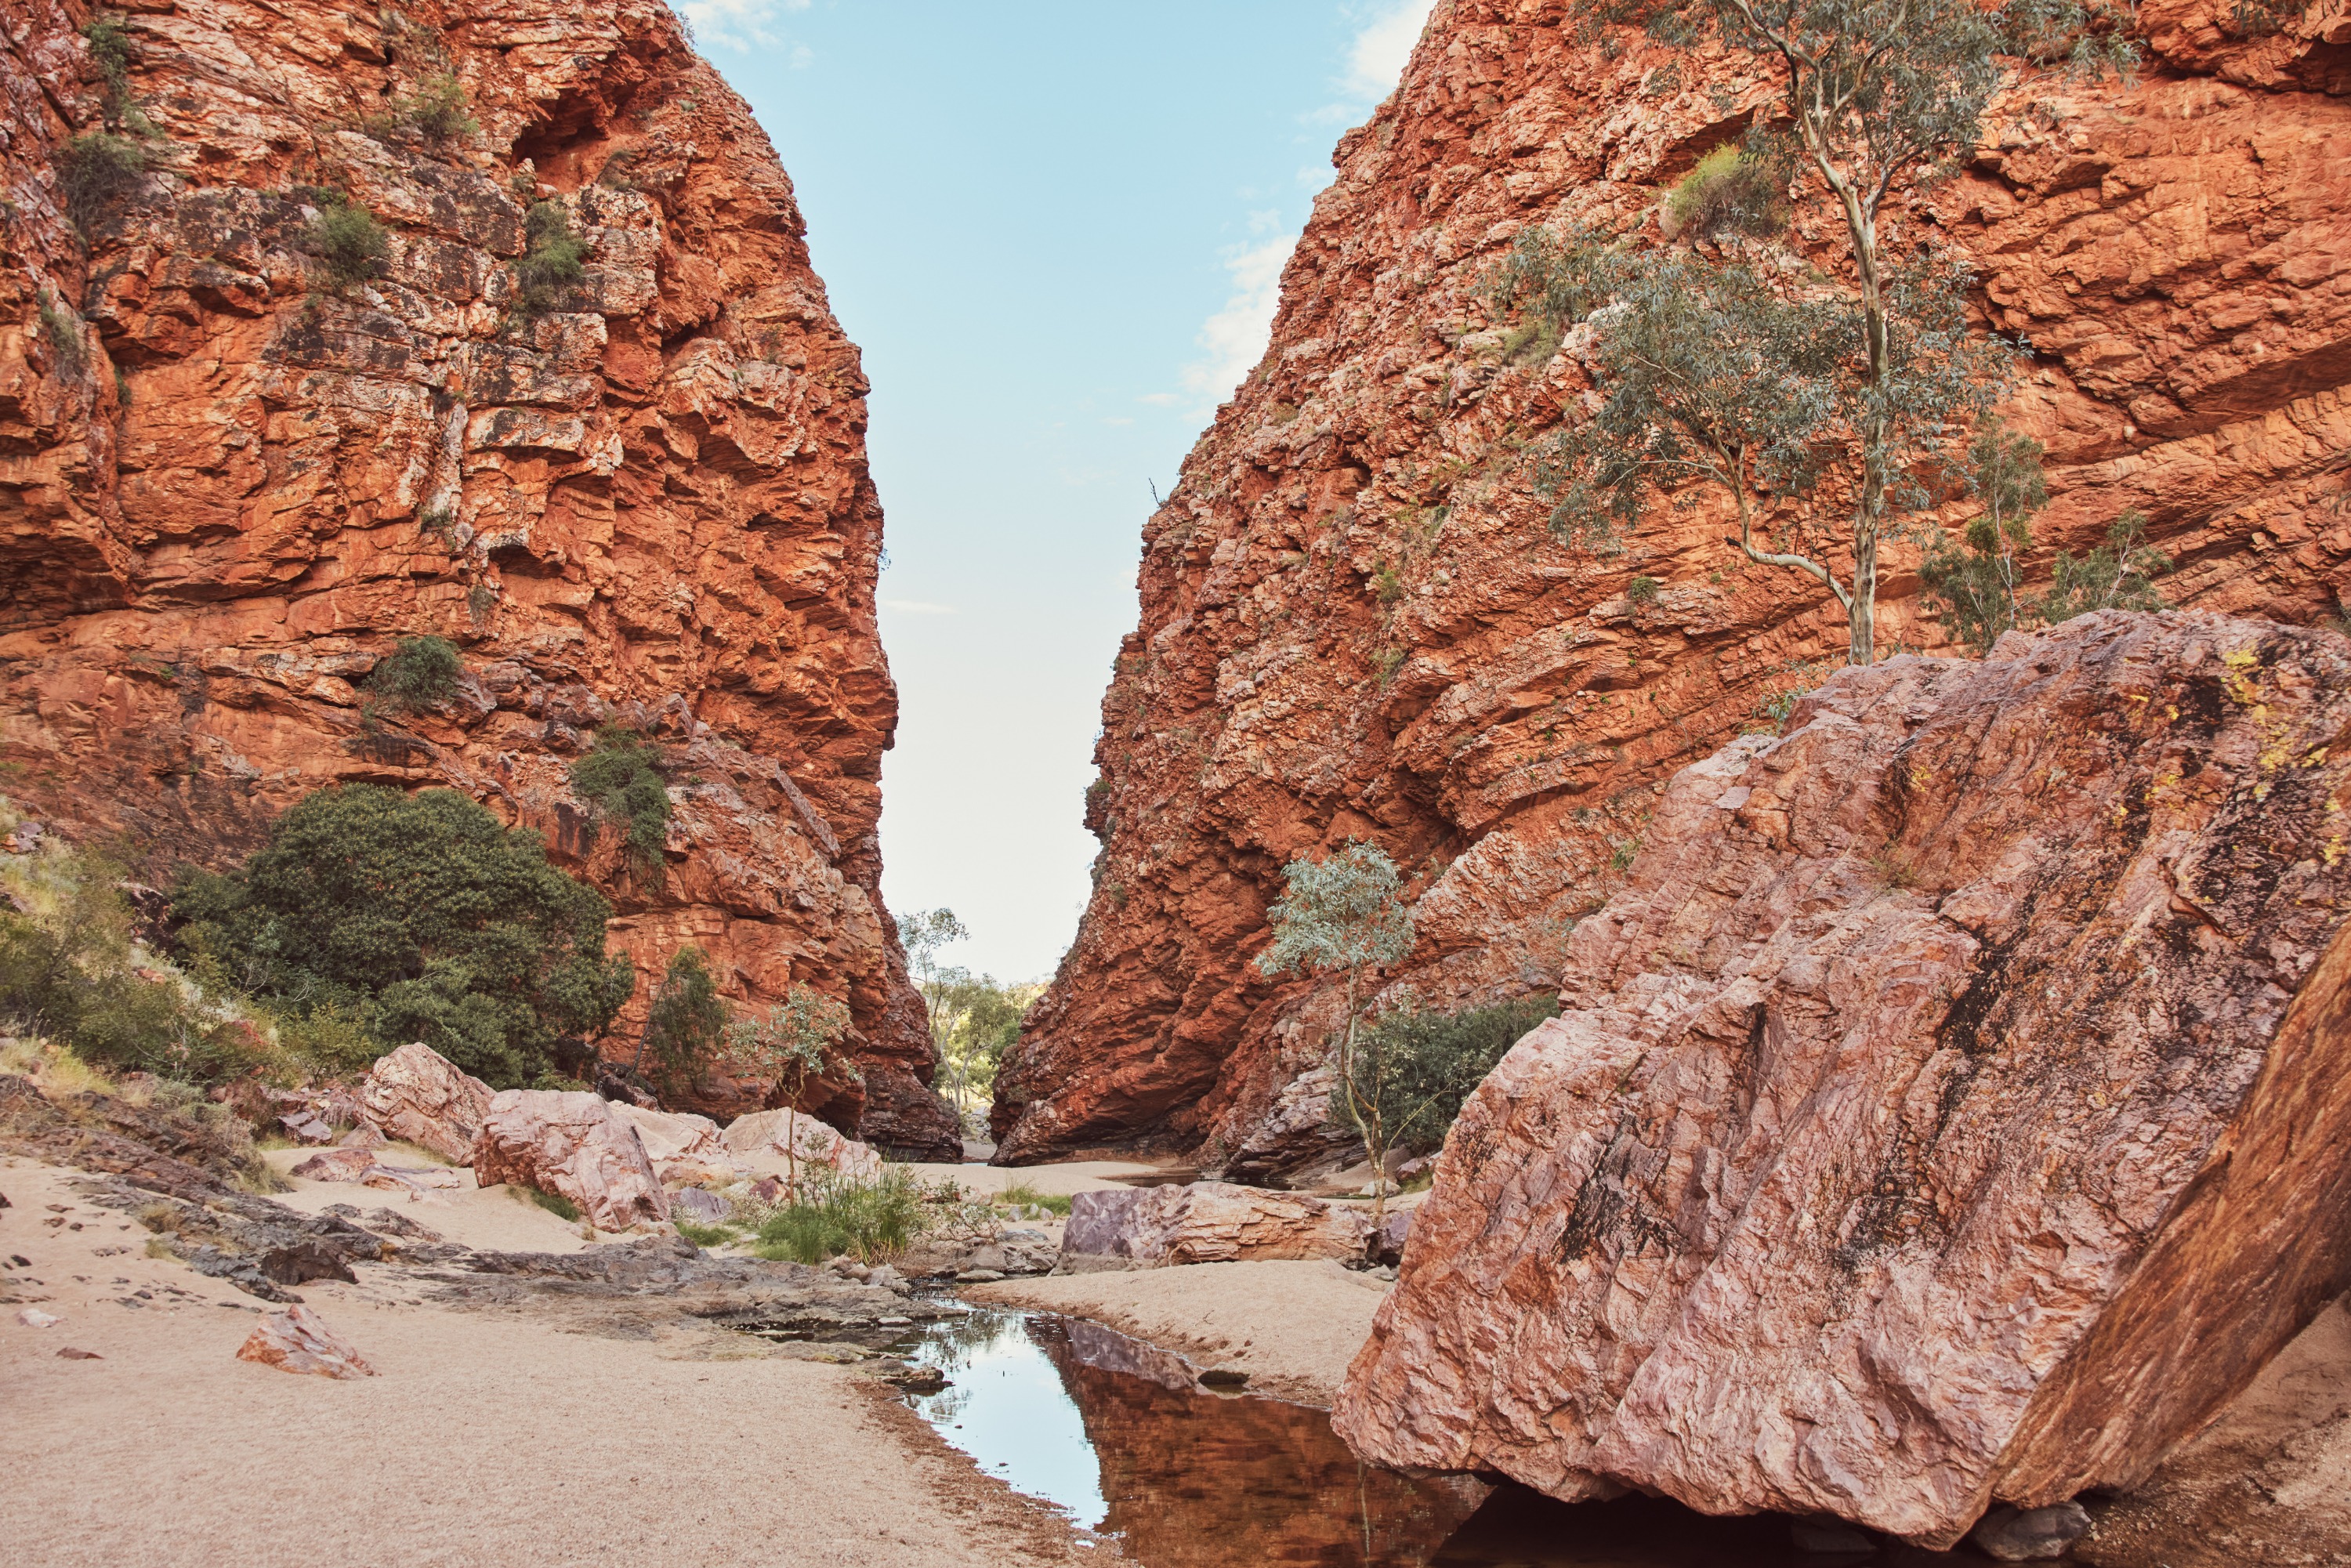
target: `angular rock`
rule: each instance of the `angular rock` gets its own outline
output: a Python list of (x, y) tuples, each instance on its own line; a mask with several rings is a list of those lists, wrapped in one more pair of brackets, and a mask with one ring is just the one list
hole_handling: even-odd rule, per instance
[[(1530, 344), (1531, 316), (1491, 308), (1497, 270), (1531, 226), (1581, 224), (1663, 246), (1662, 199), (1707, 153), (1737, 141), (1778, 68), (1738, 49), (1678, 50), (1567, 0), (1450, 0), (1435, 7), (1395, 92), (1334, 149), (1335, 173), (1287, 261), (1268, 349), (1186, 458), (1181, 480), (1140, 530), (1139, 609), (1103, 698), (1085, 822), (1103, 840), (1090, 903), (1068, 954), (996, 1079), (997, 1160), (1019, 1165), (1149, 1135), (1258, 1182), (1317, 1162), (1324, 1097), (1291, 1091), (1322, 1063), (1342, 1006), (1336, 983), (1267, 982), (1253, 966), (1286, 860), (1366, 834), (1431, 879), (1417, 901), (1419, 944), (1390, 978), (1449, 1009), (1548, 988), (1573, 924), (1604, 901), (1663, 785), (1844, 660), (1844, 625), (1818, 582), (1742, 562), (1725, 497), (1697, 485), (1651, 509), (1622, 556), (1604, 559), (1551, 535), (1536, 453), (1591, 404), (1590, 334)], [(2279, 6), (2280, 28), (2243, 26), (2243, 6), (2164, 2), (2144, 14), (2145, 70), (2128, 81), (2009, 61), (1976, 152), (1949, 181), (1896, 196), (1968, 267), (1988, 326), (2031, 338), (2035, 361), (2003, 415), (2046, 448), (2048, 492), (2022, 587), (2040, 590), (2057, 546), (2080, 558), (2130, 508), (2180, 566), (2160, 583), (2170, 603), (2309, 624), (2336, 615), (2350, 579), (2351, 301), (2342, 214), (2351, 206), (2351, 30), (2336, 6)], [(1886, 645), (1940, 645), (1908, 555), (1880, 577), (1879, 632)], [(1786, 245), (1836, 273), (1835, 221), (1813, 200)]]
[(647, 1109), (627, 1103), (612, 1103), (613, 1113), (636, 1130), (649, 1157), (657, 1164), (672, 1161), (712, 1162), (722, 1157), (725, 1150), (717, 1123), (703, 1115)]
[(767, 1110), (742, 1116), (727, 1125), (721, 1139), (726, 1151), (737, 1154), (762, 1154), (783, 1158), (789, 1143), (799, 1166), (827, 1169), (855, 1181), (874, 1181), (882, 1177), (883, 1163), (879, 1152), (866, 1144), (846, 1138), (831, 1127), (803, 1112)]
[(2072, 1546), (2088, 1531), (2091, 1522), (2087, 1511), (2079, 1503), (2070, 1500), (2043, 1508), (2022, 1510), (2004, 1505), (1989, 1512), (1976, 1526), (1968, 1540), (1987, 1555), (2002, 1562), (2050, 1561), (2064, 1557)]
[(402, 1046), (375, 1061), (360, 1087), (361, 1113), (368, 1124), (388, 1138), (411, 1143), (460, 1165), (469, 1162), (493, 1094), (488, 1086), (458, 1069), (420, 1041)]
[(732, 1218), (735, 1206), (717, 1194), (699, 1187), (687, 1187), (671, 1194), (670, 1202), (674, 1220), (705, 1226), (720, 1223)]
[(288, 1373), (350, 1380), (378, 1375), (355, 1348), (332, 1332), (308, 1306), (295, 1305), (283, 1312), (266, 1314), (236, 1353), (236, 1358), (271, 1366)]
[(374, 1152), (364, 1148), (336, 1147), (312, 1155), (290, 1167), (287, 1175), (299, 1178), (325, 1182), (360, 1182), (377, 1163)]
[(1368, 1210), (1300, 1195), (1206, 1181), (1184, 1185), (1074, 1194), (1061, 1248), (1064, 1264), (1081, 1268), (1079, 1259), (1118, 1260), (1137, 1267), (1249, 1260), (1360, 1259), (1373, 1232)]
[(2351, 640), (2206, 613), (2102, 614), (2002, 642), (1986, 663), (1904, 657), (1839, 674), (1795, 709), (1786, 738), (1748, 737), (1676, 777), (1622, 892), (1570, 938), (1560, 1017), (1520, 1040), (1476, 1093), (1449, 1135), (1393, 1291), (1348, 1375), (1334, 1420), (1358, 1452), (1384, 1464), (1499, 1470), (1565, 1499), (1635, 1486), (1709, 1511), (1824, 1513), (1938, 1547), (1958, 1541), (1996, 1502), (2039, 1510), (2095, 1489), (2126, 1489), (2208, 1419), (2343, 1287), (2351, 1255)]
[(511, 1183), (559, 1195), (576, 1204), (586, 1219), (598, 1229), (618, 1231), (641, 1224), (667, 1223), (671, 1207), (636, 1132), (608, 1102), (588, 1092), (509, 1091), (495, 1095), (473, 1153), (475, 1178), (481, 1186)]

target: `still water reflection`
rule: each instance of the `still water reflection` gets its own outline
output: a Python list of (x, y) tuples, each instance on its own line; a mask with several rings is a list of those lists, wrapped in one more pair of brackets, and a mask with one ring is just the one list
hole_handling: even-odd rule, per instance
[(1646, 1500), (1569, 1508), (1515, 1487), (1494, 1490), (1466, 1478), (1422, 1482), (1362, 1464), (1332, 1432), (1324, 1411), (1266, 1398), (1220, 1396), (1196, 1387), (1192, 1368), (1173, 1354), (1083, 1322), (982, 1308), (932, 1330), (911, 1358), (940, 1368), (953, 1382), (944, 1392), (909, 1400), (947, 1439), (1017, 1490), (1062, 1507), (1077, 1523), (1115, 1536), (1144, 1568), (1251, 1568), (1259, 1564), (1327, 1565), (1331, 1568), (1759, 1568), (1824, 1562), (1792, 1550), (1784, 1520), (1712, 1520)]

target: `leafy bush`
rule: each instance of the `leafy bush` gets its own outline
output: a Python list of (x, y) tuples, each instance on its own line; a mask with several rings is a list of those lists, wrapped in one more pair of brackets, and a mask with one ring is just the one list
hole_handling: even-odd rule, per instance
[(59, 306), (53, 295), (45, 295), (37, 308), (44, 333), (57, 355), (60, 369), (69, 376), (79, 376), (86, 362), (79, 321), (77, 316)]
[(464, 669), (456, 644), (443, 637), (427, 635), (402, 639), (371, 671), (366, 682), (371, 692), (383, 704), (411, 712), (446, 699), (455, 693)]
[(131, 37), (120, 17), (93, 16), (80, 31), (105, 85), (101, 97), (101, 113), (108, 128), (126, 128), (143, 135), (152, 133), (152, 129), (130, 90), (129, 72), (135, 55)]
[(1384, 607), (1393, 606), (1405, 595), (1405, 585), (1400, 572), (1392, 565), (1383, 561), (1373, 578), (1372, 584), (1377, 602)]
[(475, 135), (480, 129), (471, 111), (462, 85), (455, 76), (444, 73), (426, 79), (420, 86), (419, 91), (404, 101), (403, 119), (426, 141), (437, 144)]
[(1365, 1066), (1364, 1091), (1378, 1103), (1391, 1147), (1429, 1149), (1439, 1145), (1469, 1095), (1518, 1039), (1559, 1011), (1555, 997), (1541, 996), (1450, 1013), (1405, 1007), (1388, 1010), (1368, 1025), (1355, 1056)]
[(583, 262), (589, 248), (585, 241), (571, 233), (567, 209), (558, 201), (538, 201), (526, 211), (526, 254), (513, 264), (516, 286), (514, 311), (526, 319), (555, 310), (567, 301), (569, 288), (584, 277)]
[(688, 944), (678, 948), (667, 964), (664, 978), (650, 1005), (637, 1055), (639, 1064), (649, 1051), (654, 1062), (653, 1074), (666, 1094), (674, 1095), (701, 1078), (724, 1039), (729, 1014), (700, 947)]
[(1712, 239), (1729, 234), (1763, 237), (1782, 231), (1788, 221), (1785, 176), (1733, 144), (1727, 144), (1708, 154), (1673, 190), (1665, 206), (1667, 235)]
[(390, 251), (388, 233), (365, 206), (344, 199), (327, 203), (308, 228), (308, 247), (322, 259), (329, 283), (340, 290), (385, 276)]
[(2053, 567), (2053, 584), (2036, 608), (2042, 623), (2053, 625), (2097, 610), (2155, 611), (2164, 608), (2164, 601), (2151, 580), (2171, 570), (2171, 560), (2146, 544), (2146, 517), (2136, 510), (2127, 511), (2110, 528), (2107, 543), (2078, 560), (2060, 549)]
[(1621, 271), (1621, 257), (1585, 229), (1570, 225), (1556, 232), (1538, 225), (1520, 230), (1508, 256), (1485, 287), (1488, 304), (1499, 316), (1523, 309), (1524, 324), (1505, 341), (1504, 353), (1512, 362), (1536, 362), (1551, 359), (1566, 329), (1579, 322), (1613, 293)]
[(1629, 603), (1635, 607), (1646, 607), (1656, 603), (1659, 596), (1661, 586), (1656, 579), (1645, 575), (1635, 577), (1627, 585), (1626, 597)]
[(121, 869), (96, 855), (57, 850), (12, 868), (10, 895), (16, 908), (0, 904), (0, 1016), (26, 1036), (45, 1036), (68, 1047), (79, 1061), (102, 1069), (145, 1071), (177, 1080), (210, 1083), (240, 1074), (262, 1061), (233, 1022), (201, 1007), (197, 997), (133, 943), (131, 911), (118, 888)]
[(849, 1181), (829, 1173), (806, 1183), (798, 1200), (777, 1209), (760, 1227), (756, 1252), (763, 1259), (814, 1264), (844, 1254), (868, 1264), (897, 1256), (925, 1228), (923, 1194), (904, 1166), (887, 1166), (879, 1181), (869, 1184)]
[(534, 832), (505, 829), (487, 810), (450, 789), (409, 795), (363, 784), (320, 790), (295, 804), (243, 868), (225, 875), (183, 869), (172, 894), (181, 951), (194, 963), (298, 1018), (316, 1021), (322, 1009), (357, 1019), (374, 1053), (419, 1039), (463, 1069), (501, 1088), (528, 1084), (549, 1067), (553, 1042), (564, 1035), (601, 1036), (634, 988), (634, 970), (625, 957), (604, 955), (609, 904), (599, 894), (546, 863), (544, 844)]
[(528, 1201), (568, 1222), (579, 1223), (583, 1216), (575, 1203), (561, 1195), (536, 1188), (527, 1188)]
[(632, 729), (608, 726), (599, 730), (593, 749), (570, 769), (573, 790), (590, 806), (600, 824), (623, 826), (630, 854), (648, 869), (661, 866), (671, 810), (664, 776), (665, 759), (660, 748)]
[(730, 1244), (737, 1239), (737, 1231), (725, 1225), (703, 1226), (682, 1220), (675, 1223), (679, 1235), (697, 1247), (709, 1248)]
[(85, 238), (135, 191), (150, 166), (148, 149), (134, 138), (104, 131), (93, 131), (76, 136), (60, 148), (55, 159), (64, 204), (68, 217)]

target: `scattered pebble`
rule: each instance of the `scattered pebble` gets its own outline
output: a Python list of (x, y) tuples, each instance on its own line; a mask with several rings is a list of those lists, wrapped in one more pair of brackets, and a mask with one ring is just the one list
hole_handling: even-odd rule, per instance
[(24, 1325), (37, 1329), (48, 1327), (63, 1321), (61, 1317), (32, 1307), (26, 1307), (17, 1313), (18, 1321)]
[(72, 1360), (99, 1360), (103, 1358), (99, 1354), (74, 1347), (67, 1346), (59, 1349), (56, 1354), (59, 1358)]

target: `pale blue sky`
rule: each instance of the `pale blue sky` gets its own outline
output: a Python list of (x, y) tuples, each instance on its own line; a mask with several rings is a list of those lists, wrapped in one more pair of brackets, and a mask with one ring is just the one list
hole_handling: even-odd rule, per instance
[(1141, 526), (1207, 418), (1259, 357), (1281, 264), (1330, 169), (1331, 146), (1394, 88), (1429, 0), (1185, 0), (1157, 5), (1050, 0), (684, 0), (703, 52), (748, 99), (796, 183), (817, 268), (872, 380), (870, 452), (888, 528), (881, 625), (903, 697), (898, 745), (883, 762), (885, 894), (895, 910), (951, 905), (975, 934), (947, 956), (1008, 979), (1046, 977), (1074, 934), (1095, 844), (1080, 822), (1101, 698), (1120, 638), (1134, 627)]

